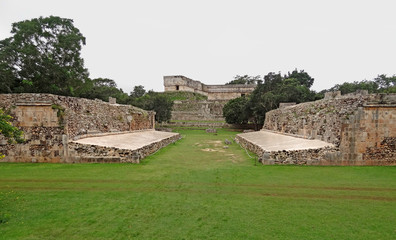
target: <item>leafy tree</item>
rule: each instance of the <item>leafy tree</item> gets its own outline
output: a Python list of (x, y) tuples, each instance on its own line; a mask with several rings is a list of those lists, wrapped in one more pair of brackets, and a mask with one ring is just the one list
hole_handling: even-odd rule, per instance
[(73, 20), (52, 16), (44, 18), (42, 17), (18, 22), (13, 24), (11, 32), (14, 36), (0, 41), (0, 79), (4, 80), (1, 87), (1, 92), (27, 92), (50, 93), (66, 95), (73, 95), (77, 88), (79, 88), (88, 76), (88, 71), (84, 67), (83, 59), (80, 56), (81, 46), (85, 44), (85, 38), (73, 24)]
[(378, 90), (379, 87), (377, 83), (373, 81), (364, 80), (359, 82), (357, 81), (350, 83), (351, 82), (346, 82), (342, 84), (337, 84), (328, 91), (341, 91), (341, 94), (346, 94), (355, 92), (358, 90), (366, 90), (370, 93), (374, 93), (378, 92), (379, 88)]
[(247, 106), (248, 102), (248, 98), (244, 96), (242, 97), (236, 98), (229, 101), (223, 108), (223, 116), (224, 116), (227, 123), (244, 124), (248, 122), (249, 115)]
[(374, 79), (374, 82), (378, 85), (379, 89), (379, 92), (390, 93), (396, 93), (396, 75), (391, 76), (393, 77), (388, 77), (384, 74), (380, 74), (382, 75), (378, 75), (378, 77)]
[(11, 93), (14, 87), (16, 80), (13, 73), (15, 70), (13, 66), (9, 64), (12, 60), (10, 50), (8, 47), (10, 44), (10, 39), (6, 39), (2, 41), (0, 41), (0, 93)]
[(245, 84), (243, 85), (251, 84), (255, 84), (259, 81), (260, 81), (261, 76), (260, 78), (259, 74), (258, 76), (252, 76), (244, 75), (242, 76), (238, 75), (233, 78), (235, 79), (225, 84), (227, 85), (232, 84)]
[(323, 92), (330, 91), (341, 91), (341, 94), (346, 94), (355, 92), (358, 90), (366, 90), (370, 93), (396, 93), (396, 74), (389, 78), (386, 74), (382, 74), (371, 80), (366, 80), (350, 82), (345, 82), (341, 84), (337, 84), (333, 87), (327, 90), (323, 90)]
[(278, 93), (280, 102), (294, 102), (298, 103), (315, 100), (315, 92), (309, 90), (309, 88), (303, 84), (297, 79), (293, 78), (288, 78), (283, 80), (281, 85), (279, 85), (279, 90), (278, 88), (276, 92)]
[(134, 88), (132, 92), (130, 93), (130, 97), (134, 98), (138, 98), (143, 96), (146, 92), (146, 89), (145, 91), (144, 86), (140, 85), (136, 86), (134, 86)]
[(298, 71), (296, 68), (295, 70), (290, 73), (290, 72), (287, 73), (289, 74), (284, 77), (286, 79), (291, 78), (295, 79), (299, 81), (300, 85), (307, 86), (305, 87), (309, 88), (313, 85), (314, 81), (314, 77), (313, 79), (307, 72), (304, 72), (304, 70)]
[(256, 128), (264, 122), (266, 112), (267, 112), (278, 107), (280, 102), (294, 102), (299, 103), (309, 101), (316, 100), (316, 93), (308, 88), (313, 84), (313, 78), (303, 71), (299, 71), (295, 70), (287, 75), (282, 76), (280, 72), (278, 73), (271, 72), (263, 77), (263, 81), (259, 80), (255, 90), (250, 94), (246, 100), (236, 99), (229, 101), (223, 108), (224, 117), (226, 118), (227, 123), (245, 123), (248, 121), (252, 121), (256, 126)]
[(78, 92), (78, 96), (93, 99), (98, 98), (96, 99), (100, 99), (104, 101), (108, 101), (109, 97), (117, 98), (117, 102), (119, 103), (123, 103), (124, 104), (128, 102), (128, 94), (124, 93), (122, 89), (118, 89), (116, 84), (114, 80), (106, 78), (97, 78), (92, 80), (88, 78), (82, 86), (83, 91), (82, 92)]
[(160, 123), (169, 121), (171, 118), (171, 110), (172, 112), (173, 103), (172, 99), (168, 96), (162, 93), (158, 93), (153, 91), (148, 91), (147, 94), (137, 98), (130, 98), (130, 104), (146, 110), (156, 111), (156, 121)]

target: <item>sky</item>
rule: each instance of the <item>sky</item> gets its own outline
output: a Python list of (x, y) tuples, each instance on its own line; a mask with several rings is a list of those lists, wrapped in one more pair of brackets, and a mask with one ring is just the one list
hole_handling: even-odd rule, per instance
[(86, 38), (86, 43), (81, 52), (91, 78), (109, 78), (114, 80), (118, 86), (128, 93), (137, 85), (142, 85), (148, 90), (163, 91), (163, 76), (174, 75), (183, 75), (206, 84), (223, 84), (232, 80), (237, 75), (263, 76), (271, 72), (280, 72), (284, 74), (295, 69), (304, 70), (315, 79), (312, 89), (318, 91), (346, 82), (371, 80), (379, 74), (396, 75), (396, 21), (394, 15), (396, 0), (238, 0), (202, 0), (198, 1), (184, 0), (130, 0), (95, 1), (81, 0), (0, 0), (0, 40), (10, 36), (11, 26), (14, 22), (50, 15), (73, 19), (74, 24)]

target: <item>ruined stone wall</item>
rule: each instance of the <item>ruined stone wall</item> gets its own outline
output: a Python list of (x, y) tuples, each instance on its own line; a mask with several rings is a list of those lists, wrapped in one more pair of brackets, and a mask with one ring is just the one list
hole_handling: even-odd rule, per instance
[(263, 129), (284, 133), (292, 134), (311, 139), (316, 139), (332, 143), (338, 148), (340, 152), (339, 159), (333, 159), (332, 161), (340, 165), (388, 165), (396, 164), (396, 150), (394, 144), (396, 136), (395, 120), (396, 116), (396, 109), (394, 104), (396, 101), (396, 94), (352, 94), (341, 96), (334, 94), (335, 98), (332, 98), (327, 95), (328, 99), (305, 103), (274, 110), (267, 113)]
[(265, 122), (263, 128), (269, 130), (297, 135), (310, 139), (316, 139), (332, 143), (338, 146), (340, 145), (342, 125), (353, 115), (357, 109), (369, 101), (374, 101), (377, 97), (374, 95), (359, 95), (357, 96), (351, 95), (338, 98), (303, 103), (296, 105), (277, 109), (267, 112)]
[(207, 94), (203, 89), (203, 85), (201, 82), (193, 80), (183, 76), (164, 76), (164, 82), (165, 92), (170, 91), (178, 91), (195, 92), (207, 96)]
[(367, 104), (357, 110), (355, 115), (352, 116), (347, 123), (343, 124), (341, 134), (341, 140), (340, 149), (342, 154), (342, 158), (367, 165), (391, 165), (396, 164), (396, 104)]
[(8, 144), (6, 140), (0, 136), (0, 152), (7, 156), (1, 161), (22, 162), (62, 162), (67, 154), (67, 145), (69, 140), (75, 138), (94, 133), (104, 133), (146, 129), (154, 129), (154, 113), (145, 111), (131, 106), (125, 105), (111, 104), (98, 100), (92, 100), (47, 94), (35, 94), (25, 93), (23, 94), (0, 94), (0, 108), (4, 109), (6, 113), (14, 117), (13, 124), (23, 130), (26, 142), (23, 144)]
[(184, 101), (175, 101), (173, 107), (172, 112), (172, 116), (171, 120), (199, 121), (224, 121), (223, 114), (223, 108), (226, 102), (227, 101), (198, 101), (186, 100)]
[(224, 85), (205, 85), (198, 81), (193, 80), (183, 76), (164, 76), (164, 82), (165, 92), (170, 91), (181, 91), (194, 92), (199, 93), (203, 95), (208, 96), (208, 100), (230, 100), (241, 96), (250, 94), (254, 90), (256, 86), (255, 84), (247, 85), (240, 84)]
[(252, 84), (251, 85), (235, 84), (231, 84), (229, 85), (204, 85), (203, 90), (203, 91), (207, 92), (208, 100), (229, 100), (233, 99), (246, 95), (250, 94), (255, 89), (256, 85)]

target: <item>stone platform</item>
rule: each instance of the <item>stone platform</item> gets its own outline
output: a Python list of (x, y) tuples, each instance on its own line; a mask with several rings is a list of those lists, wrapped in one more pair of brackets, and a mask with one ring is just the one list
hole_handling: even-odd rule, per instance
[(259, 160), (264, 164), (322, 164), (326, 158), (330, 160), (338, 152), (333, 144), (318, 140), (311, 140), (289, 135), (286, 135), (264, 130), (261, 131), (238, 134), (235, 140), (238, 142), (244, 147), (255, 153), (259, 156)]
[(333, 147), (333, 144), (318, 140), (313, 140), (305, 139), (288, 135), (281, 134), (263, 130), (260, 131), (247, 133), (239, 134), (239, 136), (244, 138), (248, 141), (251, 142), (267, 151), (280, 151), (284, 150), (289, 151), (295, 150), (316, 149), (326, 147)]
[(69, 162), (124, 162), (139, 163), (141, 159), (155, 152), (161, 148), (167, 146), (167, 145), (180, 139), (180, 134), (176, 133), (151, 130), (146, 130), (144, 131), (140, 131), (102, 136), (84, 138), (70, 142), (69, 145), (70, 157)]

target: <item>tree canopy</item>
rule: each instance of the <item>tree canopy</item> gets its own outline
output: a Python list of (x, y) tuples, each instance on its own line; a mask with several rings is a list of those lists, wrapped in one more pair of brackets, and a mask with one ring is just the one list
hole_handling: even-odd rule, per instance
[(333, 87), (329, 89), (323, 91), (341, 91), (341, 94), (346, 94), (355, 92), (358, 90), (366, 90), (370, 93), (396, 93), (396, 75), (389, 77), (385, 74), (381, 74), (372, 80), (366, 80), (350, 82), (345, 82), (341, 84), (337, 84)]
[(52, 93), (64, 95), (74, 95), (74, 93), (88, 77), (88, 71), (84, 66), (84, 62), (80, 55), (82, 45), (85, 45), (85, 38), (73, 24), (73, 20), (52, 16), (45, 18), (41, 17), (14, 23), (11, 30), (12, 36), (0, 41), (0, 78), (2, 80), (0, 91), (4, 93), (13, 92), (25, 92)]
[(245, 123), (250, 121), (258, 125), (264, 123), (265, 113), (278, 107), (280, 102), (294, 102), (298, 103), (315, 100), (317, 96), (315, 92), (309, 89), (314, 80), (307, 72), (296, 70), (283, 76), (281, 73), (277, 73), (271, 72), (264, 76), (262, 80), (252, 77), (250, 78), (255, 78), (258, 84), (254, 91), (246, 98), (244, 97), (238, 98), (230, 101), (224, 106), (223, 113), (227, 123)]
[(244, 75), (242, 76), (238, 75), (233, 78), (235, 79), (225, 84), (227, 85), (232, 84), (245, 84), (243, 85), (252, 84), (257, 84), (258, 81), (260, 81), (260, 76), (252, 76)]
[(130, 93), (129, 99), (129, 103), (140, 108), (147, 110), (151, 110), (156, 112), (155, 120), (160, 123), (169, 121), (171, 118), (171, 113), (173, 105), (173, 101), (170, 96), (168, 96), (165, 94), (152, 91), (151, 90), (146, 93), (146, 91), (143, 86), (139, 85), (140, 86), (135, 86), (134, 91)]

